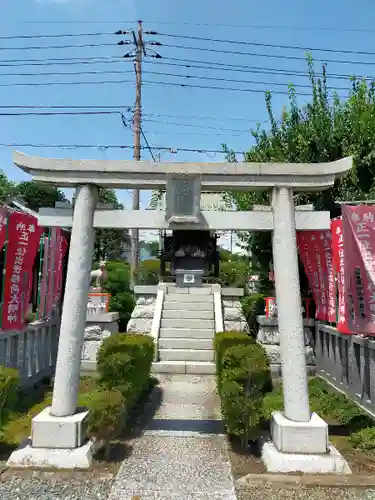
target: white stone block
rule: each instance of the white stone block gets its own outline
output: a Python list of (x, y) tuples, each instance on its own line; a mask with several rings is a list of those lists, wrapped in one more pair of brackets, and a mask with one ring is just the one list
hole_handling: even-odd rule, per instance
[[(189, 287), (189, 294), (198, 295), (212, 295), (212, 288), (210, 287)], [(177, 292), (177, 289), (176, 290)]]
[(64, 417), (56, 417), (50, 414), (51, 407), (46, 407), (43, 411), (33, 418), (32, 423), (32, 448), (72, 449), (81, 447), (85, 441), (86, 437), (86, 424), (88, 411), (80, 411), (73, 415)]
[(345, 459), (341, 455), (336, 448), (329, 444), (329, 449), (327, 453), (323, 454), (303, 454), (283, 453), (278, 450), (272, 442), (263, 444), (262, 455), (262, 460), (268, 472), (273, 473), (292, 473), (294, 472), (316, 474), (351, 474), (351, 470)]
[(205, 375), (212, 375), (216, 373), (216, 366), (214, 362), (195, 362), (190, 361), (186, 362), (186, 374)]
[(13, 452), (6, 463), (7, 467), (16, 468), (38, 468), (77, 469), (89, 469), (92, 464), (93, 457), (102, 444), (94, 441), (89, 441), (80, 447), (74, 449), (40, 448), (35, 448), (31, 446), (31, 440), (29, 439)]
[(326, 422), (315, 413), (312, 413), (311, 418), (309, 422), (298, 422), (287, 419), (282, 412), (276, 412), (272, 415), (271, 426), (271, 432), (272, 440), (277, 450), (284, 453), (311, 454), (325, 454), (329, 448), (328, 433), (328, 426)]
[(181, 374), (185, 374), (186, 372), (186, 363), (183, 361), (160, 361), (152, 363), (152, 367), (151, 369), (152, 373), (166, 373)]
[(210, 320), (214, 320), (214, 313), (213, 309), (209, 311), (207, 310), (199, 310), (201, 309), (193, 310), (185, 310), (180, 306), (180, 310), (173, 310), (167, 309), (163, 311), (162, 316), (163, 319), (191, 319)]
[(214, 350), (207, 350), (185, 349), (159, 349), (159, 355), (160, 361), (214, 361)]
[(152, 319), (140, 318), (131, 318), (127, 326), (127, 332), (130, 333), (150, 333), (152, 328)]
[(224, 323), (225, 327), (225, 331), (232, 331), (249, 333), (249, 327), (246, 321), (229, 321), (225, 320)]

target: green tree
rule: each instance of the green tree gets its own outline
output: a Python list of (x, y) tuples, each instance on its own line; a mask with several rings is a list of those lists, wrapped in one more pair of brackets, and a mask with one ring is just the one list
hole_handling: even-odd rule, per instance
[(18, 184), (15, 188), (15, 195), (21, 198), (31, 210), (38, 212), (40, 208), (44, 207), (49, 208), (54, 207), (56, 202), (63, 202), (67, 201), (65, 194), (59, 189), (53, 186), (47, 185), (34, 181), (26, 181)]
[[(348, 99), (342, 100), (334, 92), (333, 99), (329, 99), (325, 64), (323, 65), (321, 76), (316, 76), (311, 55), (307, 55), (307, 62), (312, 94), (310, 102), (298, 106), (294, 85), (289, 86), (288, 106), (283, 109), (280, 120), (276, 120), (272, 107), (272, 97), (270, 91), (264, 96), (270, 124), (269, 131), (259, 125), (252, 133), (256, 143), (245, 155), (244, 161), (253, 162), (319, 162), (334, 161), (346, 156), (354, 156), (354, 167), (345, 177), (337, 181), (333, 187), (321, 193), (303, 193), (295, 195), (295, 204), (312, 203), (317, 210), (330, 210), (332, 217), (340, 215), (340, 206), (336, 202), (340, 200), (355, 200), (373, 198), (375, 190), (375, 86), (355, 77), (351, 78)], [(272, 254), (270, 233), (246, 233), (240, 235), (244, 244), (256, 257), (262, 270), (268, 269)], [(227, 193), (228, 201), (233, 203), (237, 210), (251, 210), (255, 204), (269, 204), (269, 191), (261, 192)], [(236, 157), (227, 146), (222, 145), (229, 161), (236, 161)]]
[(11, 182), (6, 175), (3, 170), (0, 170), (0, 201), (4, 203), (7, 201), (8, 197), (14, 194), (15, 187), (14, 183)]
[[(128, 230), (112, 229), (97, 229), (95, 233), (94, 256), (94, 261), (99, 261), (107, 259), (110, 260), (122, 260), (124, 252), (128, 246), (130, 241)], [(99, 203), (112, 204), (114, 209), (123, 210), (123, 205), (119, 203), (116, 193), (113, 189), (101, 189), (99, 195)]]

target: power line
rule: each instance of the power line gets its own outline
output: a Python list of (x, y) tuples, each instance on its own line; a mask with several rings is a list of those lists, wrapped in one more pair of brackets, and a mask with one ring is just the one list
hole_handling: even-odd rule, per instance
[(48, 39), (63, 38), (86, 37), (93, 37), (110, 35), (114, 35), (114, 32), (88, 32), (84, 33), (78, 33), (56, 34), (49, 34), (27, 35), (6, 35), (0, 36), (0, 40), (33, 39)]
[[(152, 20), (146, 20), (145, 23), (157, 25), (164, 25), (191, 26), (215, 28), (231, 28), (258, 29), (275, 30), (308, 31), (326, 31), (349, 32), (375, 33), (375, 29), (368, 28), (326, 27), (321, 27), (293, 25), (258, 25), (254, 24), (250, 25), (246, 24), (210, 23), (201, 23), (181, 22)], [(31, 20), (17, 21), (17, 24), (60, 24), (73, 25), (78, 24), (82, 25), (99, 24), (119, 24), (119, 20), (103, 20), (99, 21), (95, 20), (88, 20), (87, 18), (80, 20), (51, 20), (47, 21), (39, 20)], [(135, 19), (131, 21), (121, 22), (122, 25), (131, 25), (137, 22)]]
[(91, 106), (85, 105), (45, 105), (0, 105), (0, 109), (125, 109), (131, 112), (132, 106), (125, 105), (121, 105), (117, 106), (111, 105), (106, 106), (100, 105)]
[[(307, 59), (305, 57), (301, 56), (283, 55), (285, 54), (278, 55), (274, 54), (261, 54), (257, 53), (247, 52), (228, 50), (216, 49), (204, 47), (196, 47), (181, 45), (163, 44), (164, 47), (175, 48), (187, 50), (191, 50), (204, 51), (223, 54), (261, 57), (281, 59), (292, 60), (301, 60), (305, 61)], [(373, 66), (375, 62), (365, 61), (336, 60), (330, 59), (326, 59), (323, 61), (327, 63), (346, 64), (369, 65)]]
[[(282, 82), (270, 82), (251, 80), (244, 80), (232, 79), (216, 77), (211, 77), (199, 75), (180, 75), (172, 73), (160, 72), (155, 72), (145, 71), (144, 74), (149, 74), (163, 76), (168, 76), (184, 78), (191, 79), (198, 79), (216, 81), (235, 83), (250, 84), (259, 84), (266, 85), (285, 86), (289, 84)], [(311, 89), (311, 84), (295, 84), (295, 87), (307, 88)], [(339, 87), (327, 87), (328, 90), (347, 90), (347, 88)]]
[(40, 111), (36, 112), (32, 112), (26, 111), (28, 112), (10, 112), (6, 113), (0, 112), (0, 117), (17, 116), (61, 116), (68, 115), (66, 116), (73, 115), (87, 116), (94, 115), (122, 115), (121, 111), (79, 111), (73, 112), (75, 111), (69, 112), (62, 111), (48, 112)]
[(205, 125), (191, 124), (186, 124), (179, 122), (173, 122), (165, 121), (161, 122), (157, 120), (150, 119), (146, 119), (146, 123), (157, 123), (163, 125), (170, 125), (186, 127), (193, 128), (202, 128), (212, 130), (218, 130), (232, 132), (248, 133), (250, 129), (234, 129), (217, 127), (213, 127)]
[[(0, 51), (9, 50), (17, 50), (21, 51), (36, 50), (63, 49), (89, 48), (109, 46), (113, 47), (119, 44), (114, 43), (93, 43), (89, 44), (83, 44), (77, 45), (79, 44), (53, 45), (40, 46), (18, 47), (0, 47)], [(131, 43), (129, 40), (129, 44)]]
[(222, 39), (215, 38), (186, 35), (170, 34), (164, 33), (157, 33), (158, 36), (163, 36), (180, 39), (188, 40), (205, 41), (210, 42), (232, 44), (237, 45), (261, 47), (296, 50), (312, 51), (316, 51), (332, 53), (339, 53), (357, 55), (367, 55), (374, 56), (375, 52), (367, 51), (350, 50), (342, 49), (337, 49), (317, 47), (310, 47), (295, 45), (273, 44), (268, 43), (252, 42), (240, 40)]
[(110, 63), (127, 62), (131, 62), (131, 59), (126, 59), (122, 57), (116, 56), (93, 56), (91, 57), (76, 57), (54, 58), (32, 59), (0, 59), (0, 66), (6, 67), (21, 66), (31, 66), (62, 65), (85, 64), (103, 64)]
[[(286, 82), (273, 82), (250, 80), (244, 80), (196, 75), (179, 74), (163, 72), (148, 71), (144, 71), (145, 74), (191, 79), (205, 80), (246, 84), (256, 84), (280, 86), (285, 86), (289, 84)], [(2, 73), (1, 76), (26, 76), (30, 77), (51, 76), (60, 76), (87, 75), (124, 74), (133, 74), (133, 70), (124, 70), (126, 71), (112, 70), (114, 71), (62, 72), (52, 72), (30, 73)], [(86, 82), (30, 82), (23, 82), (19, 83), (15, 83), (14, 85), (26, 86), (33, 85), (62, 85), (67, 84), (72, 85)], [(307, 84), (295, 84), (295, 87), (306, 88), (311, 88), (311, 85)], [(347, 88), (341, 87), (327, 87), (328, 90), (347, 90)], [(4, 84), (4, 86), (14, 86), (11, 82), (10, 84)], [(88, 82), (89, 83), (96, 83), (94, 82)]]
[[(251, 119), (236, 117), (229, 117), (231, 116), (223, 117), (212, 116), (194, 115), (175, 115), (156, 113), (144, 113), (143, 116), (147, 117), (151, 116), (152, 117), (159, 117), (172, 118), (191, 119), (206, 120), (204, 119), (212, 120), (216, 120), (244, 121), (250, 123), (255, 123), (264, 122), (268, 121)], [(0, 108), (1, 110), (1, 105)]]
[[(185, 68), (204, 69), (215, 71), (228, 71), (246, 73), (268, 75), (277, 75), (292, 76), (309, 77), (309, 72), (298, 70), (288, 70), (256, 66), (243, 66), (237, 67), (234, 65), (230, 67), (220, 67), (182, 63), (172, 63), (161, 60), (156, 61), (148, 60), (147, 64), (154, 64)], [(349, 74), (342, 74), (327, 72), (327, 76), (338, 79), (347, 80), (354, 76)], [(373, 80), (375, 77), (367, 76), (366, 75), (365, 80)], [(314, 76), (321, 77), (324, 74), (317, 72)]]
[[(227, 91), (253, 93), (264, 93), (271, 90), (273, 94), (289, 95), (288, 91), (277, 90), (272, 88), (261, 89), (249, 88), (238, 88), (214, 86), (206, 86), (195, 84), (189, 84), (172, 82), (162, 81), (143, 81), (143, 84), (150, 85), (157, 85), (190, 88)], [(50, 82), (26, 82), (14, 83), (0, 84), (0, 87), (27, 87), (50, 86), (63, 86), (96, 85), (104, 85), (108, 84), (113, 85), (135, 83), (130, 80), (100, 80), (98, 81), (92, 81)], [(311, 93), (296, 92), (296, 95), (310, 97)]]
[[(54, 145), (48, 144), (20, 143), (0, 143), (0, 147), (10, 147), (14, 148), (19, 147), (42, 148), (70, 149), (104, 149), (102, 150), (111, 149), (133, 149), (133, 145), (110, 145), (72, 144), (74, 145), (56, 144)], [(154, 146), (154, 150), (155, 149), (166, 151), (188, 152), (203, 153), (219, 153), (224, 154), (223, 150), (214, 149), (196, 148), (195, 149), (189, 148), (172, 147), (160, 146)], [(235, 154), (245, 154), (245, 151), (234, 151)], [(146, 147), (141, 145), (141, 149), (149, 149)]]

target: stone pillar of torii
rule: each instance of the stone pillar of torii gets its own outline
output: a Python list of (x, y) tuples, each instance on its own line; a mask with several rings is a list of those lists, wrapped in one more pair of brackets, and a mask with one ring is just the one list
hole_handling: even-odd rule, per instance
[[(180, 228), (219, 231), (273, 231), (273, 259), (282, 368), (284, 410), (273, 415), (271, 423), (271, 440), (263, 445), (263, 459), (268, 471), (291, 472), (350, 472), (345, 460), (328, 442), (328, 426), (317, 414), (311, 413), (309, 404), (296, 238), (296, 230), (325, 230), (330, 228), (330, 213), (295, 209), (293, 198), (294, 192), (318, 191), (331, 187), (336, 179), (352, 169), (352, 158), (345, 158), (336, 162), (313, 164), (215, 163), (163, 163), (156, 165), (146, 161), (112, 161), (48, 159), (28, 156), (14, 152), (14, 163), (32, 176), (34, 180), (57, 186), (76, 189), (74, 212), (71, 207), (40, 210), (39, 224), (48, 227), (71, 227), (71, 241), (52, 404), (33, 420), (31, 442), (28, 446), (13, 453), (8, 465), (18, 466), (89, 467), (95, 443), (85, 442), (83, 428), (88, 413), (76, 410), (80, 375), (81, 353), (85, 324), (95, 228), (162, 230)], [(129, 189), (135, 187), (142, 189), (167, 189), (167, 210), (127, 211), (100, 210), (97, 206), (99, 188)], [(206, 192), (267, 189), (272, 193), (271, 209), (246, 212), (199, 212), (200, 189)], [(186, 216), (173, 216), (173, 204), (182, 181), (189, 182), (192, 192), (191, 207), (186, 209)]]

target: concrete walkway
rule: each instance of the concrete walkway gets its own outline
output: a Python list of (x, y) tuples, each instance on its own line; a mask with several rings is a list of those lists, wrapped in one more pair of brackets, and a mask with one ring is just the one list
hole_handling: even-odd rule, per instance
[(132, 449), (129, 457), (122, 463), (109, 497), (110, 500), (235, 500), (236, 496), (229, 461), (226, 439), (224, 435), (220, 413), (220, 402), (216, 392), (216, 384), (213, 376), (172, 375), (160, 377), (160, 385), (154, 391), (146, 412), (153, 415), (148, 424), (147, 429), (141, 436), (133, 438), (129, 444)]

